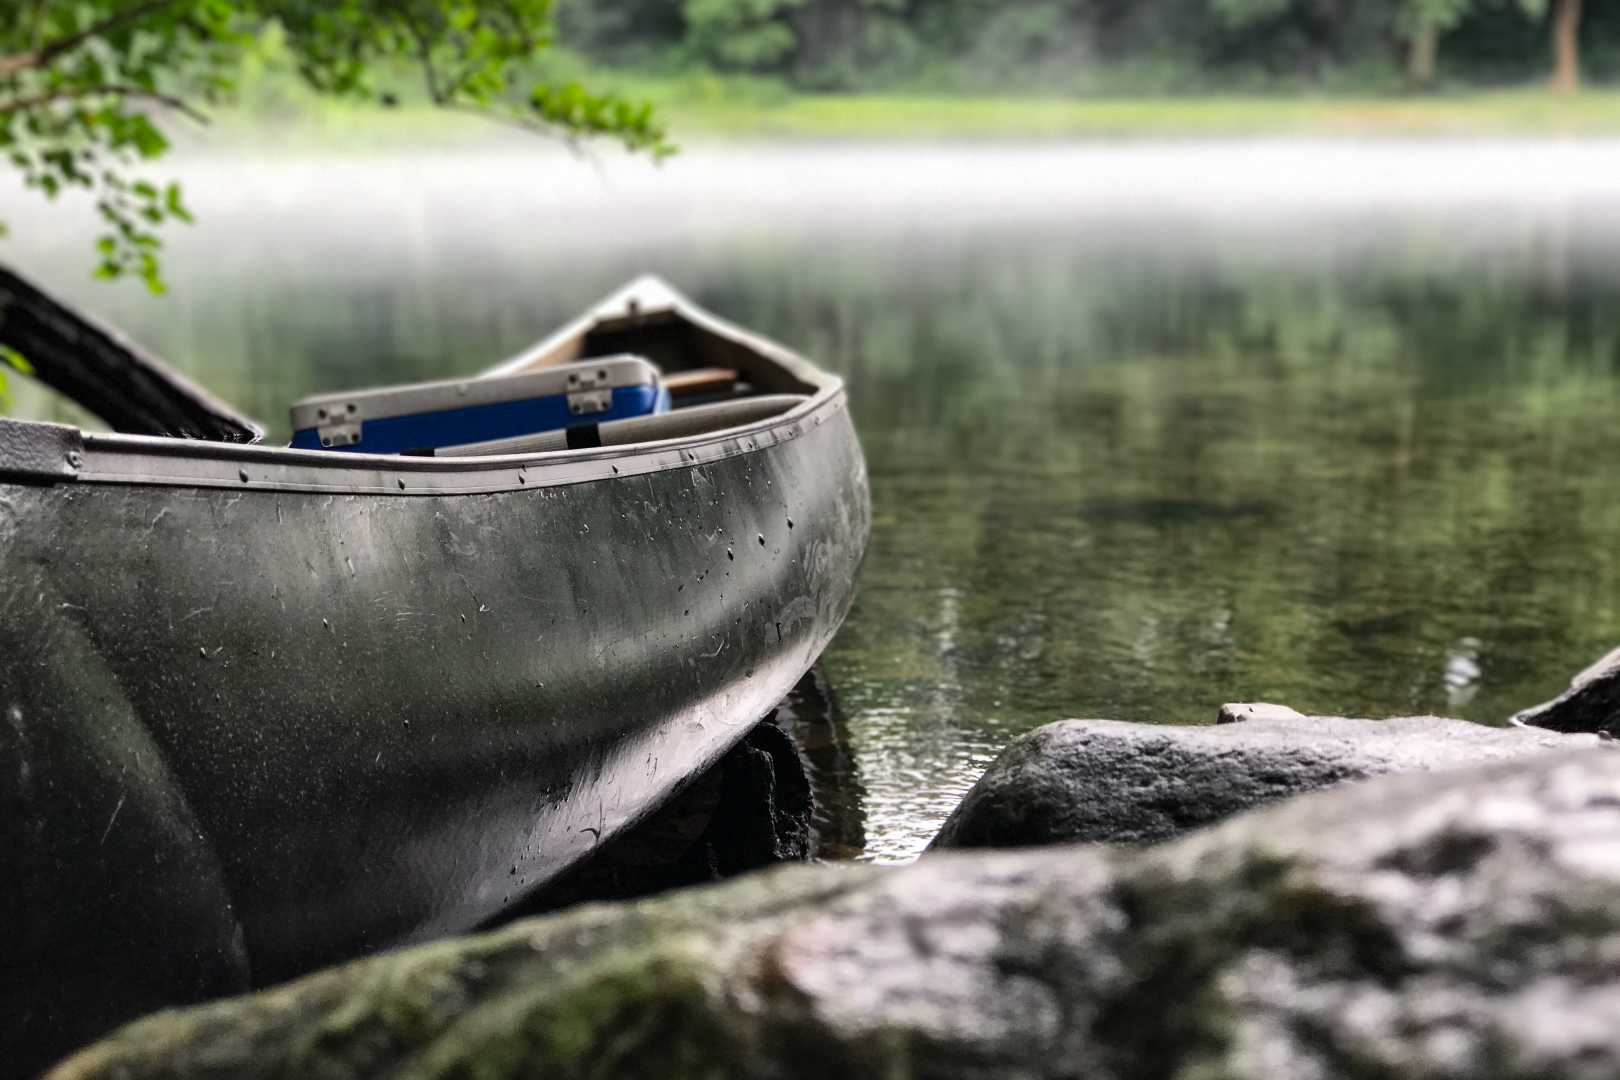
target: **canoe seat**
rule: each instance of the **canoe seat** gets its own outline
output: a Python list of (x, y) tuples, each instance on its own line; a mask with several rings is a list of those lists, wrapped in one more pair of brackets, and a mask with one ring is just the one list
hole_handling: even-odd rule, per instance
[(433, 453), (435, 457), (483, 456), (538, 453), (594, 447), (621, 446), (711, 434), (753, 423), (786, 413), (809, 399), (808, 395), (780, 394), (741, 398), (681, 408), (669, 412), (575, 426), (569, 429), (439, 448)]

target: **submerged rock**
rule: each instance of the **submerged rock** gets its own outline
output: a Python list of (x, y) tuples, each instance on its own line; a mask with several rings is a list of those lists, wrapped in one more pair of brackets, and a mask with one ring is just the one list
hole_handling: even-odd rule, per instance
[(1227, 703), (1220, 707), (1216, 722), (1219, 725), (1243, 722), (1259, 719), (1274, 720), (1304, 720), (1305, 716), (1292, 708), (1284, 705), (1269, 703)]
[(739, 1076), (795, 1080), (839, 1075), (926, 1078), (1220, 1077), (1226, 1079), (1429, 1076), (1595, 1080), (1620, 1071), (1620, 754), (1586, 749), (1468, 770), (1394, 777), (1308, 796), (1150, 850), (1074, 848), (943, 855), (904, 869), (799, 866), (648, 902), (588, 907), (480, 936), (363, 960), (264, 993), (140, 1020), (58, 1067), (51, 1080), (199, 1077), (628, 1077)]
[(1254, 718), (1207, 727), (1175, 727), (1102, 720), (1071, 720), (1045, 725), (1013, 741), (987, 770), (942, 827), (932, 848), (1016, 847), (1066, 842), (1153, 843), (1266, 803), (1338, 783), (1392, 773), (1476, 764), (1571, 745), (1568, 736), (1517, 729), (1499, 729), (1433, 716), (1378, 721), (1337, 717), (1305, 717), (1279, 706), (1244, 706)]
[(1564, 732), (1599, 733), (1612, 736), (1620, 733), (1620, 648), (1616, 648), (1575, 676), (1566, 692), (1553, 700), (1522, 711), (1513, 718), (1516, 723)]

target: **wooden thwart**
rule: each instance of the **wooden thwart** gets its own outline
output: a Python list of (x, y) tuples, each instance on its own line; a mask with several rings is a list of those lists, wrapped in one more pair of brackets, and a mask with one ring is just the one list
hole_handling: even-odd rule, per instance
[(665, 374), (663, 382), (672, 397), (684, 397), (713, 391), (729, 389), (737, 381), (739, 373), (734, 369), (714, 367), (705, 367)]

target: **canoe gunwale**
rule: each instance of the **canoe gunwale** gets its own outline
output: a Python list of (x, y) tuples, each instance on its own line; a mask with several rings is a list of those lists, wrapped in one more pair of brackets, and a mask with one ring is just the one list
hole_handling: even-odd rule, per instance
[(81, 482), (109, 484), (391, 496), (481, 494), (564, 486), (692, 467), (762, 450), (789, 441), (826, 422), (848, 406), (843, 380), (787, 348), (701, 309), (655, 276), (636, 279), (577, 320), (525, 352), (485, 372), (482, 378), (536, 371), (579, 356), (591, 332), (670, 320), (687, 324), (705, 337), (739, 349), (759, 375), (791, 382), (807, 399), (783, 413), (719, 430), (620, 446), (459, 457), (424, 457), (297, 449), (153, 436), (84, 432), (70, 426), (0, 420), (0, 476), (35, 483)]
[(562, 486), (691, 467), (761, 450), (792, 440), (827, 421), (848, 406), (841, 381), (830, 378), (831, 385), (784, 414), (721, 431), (629, 446), (483, 457), (437, 458), (360, 454), (214, 443), (158, 437), (84, 433), (56, 425), (26, 424), (54, 444), (67, 445), (65, 469), (35, 470), (22, 461), (9, 468), (0, 463), (0, 471), (21, 479), (178, 487), (227, 487), (236, 489), (399, 496), (477, 494)]

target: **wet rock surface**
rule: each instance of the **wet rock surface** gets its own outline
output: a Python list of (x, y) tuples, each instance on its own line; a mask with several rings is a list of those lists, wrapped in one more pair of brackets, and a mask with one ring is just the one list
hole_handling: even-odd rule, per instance
[(1478, 768), (1393, 777), (1316, 793), (1152, 849), (1069, 847), (1017, 852), (944, 854), (908, 868), (801, 866), (642, 903), (586, 907), (488, 934), (356, 962), (265, 993), (146, 1018), (58, 1067), (53, 1080), (186, 1076), (253, 1077), (761, 1077), (1118, 1078), (1518, 1077), (1557, 1080), (1615, 1076), (1620, 1060), (1620, 753), (1593, 747)]
[(1568, 690), (1553, 700), (1519, 712), (1513, 719), (1519, 723), (1562, 732), (1597, 733), (1612, 736), (1620, 733), (1620, 647), (1604, 656), (1574, 677)]
[(605, 845), (591, 859), (529, 899), (515, 917), (556, 910), (582, 902), (638, 898), (681, 887), (710, 883), (777, 863), (804, 861), (811, 857), (811, 829), (815, 803), (807, 766), (794, 740), (774, 715), (751, 730), (735, 748), (644, 822)]
[(1102, 720), (1071, 720), (1045, 725), (1015, 740), (987, 770), (944, 825), (931, 848), (1006, 848), (1067, 842), (1152, 843), (1279, 799), (1348, 781), (1386, 774), (1479, 764), (1567, 746), (1594, 745), (1596, 740), (1514, 728), (1501, 729), (1433, 716), (1377, 720), (1304, 716), (1282, 706), (1224, 706), (1222, 724), (1205, 727), (1173, 727)]
[(1305, 715), (1287, 706), (1270, 703), (1228, 703), (1222, 705), (1218, 712), (1216, 723), (1220, 725), (1250, 721), (1258, 719), (1271, 720), (1305, 720)]

